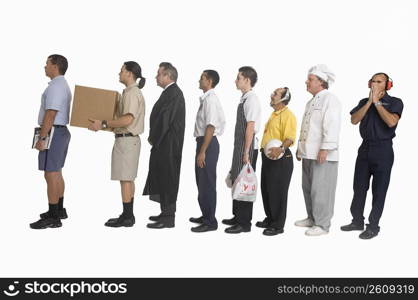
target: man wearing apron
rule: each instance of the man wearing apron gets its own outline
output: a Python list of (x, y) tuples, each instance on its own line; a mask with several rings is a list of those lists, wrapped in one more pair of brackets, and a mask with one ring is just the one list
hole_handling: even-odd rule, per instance
[(353, 187), (354, 189), (354, 194), (350, 210), (353, 218), (351, 223), (341, 227), (342, 231), (364, 230), (364, 209), (367, 193), (369, 187), (370, 177), (373, 176), (372, 189), (373, 196), (371, 212), (369, 216), (369, 223), (366, 229), (358, 236), (362, 239), (371, 239), (378, 235), (380, 229), (379, 225), (379, 221), (383, 211), (387, 189), (389, 185), (391, 170), (394, 159), (394, 155), (392, 145), (392, 140), (395, 136), (395, 131), (403, 110), (403, 103), (401, 99), (390, 96), (386, 91), (391, 89), (393, 83), (387, 74), (383, 73), (377, 73), (369, 81), (370, 94), (368, 98), (362, 99), (356, 107), (350, 112), (352, 124), (357, 125), (360, 121), (360, 134), (363, 140), (358, 150), (358, 154), (356, 162)]
[[(257, 81), (257, 72), (251, 67), (246, 66), (240, 68), (235, 82), (237, 88), (243, 93), (237, 109), (237, 113), (234, 138), (234, 144), (233, 159), (230, 174), (232, 182), (234, 182), (245, 164), (251, 163), (254, 170), (256, 169), (257, 152), (254, 148), (255, 135), (259, 130), (261, 114), (261, 109), (259, 99), (252, 90)], [(221, 222), (231, 226), (224, 231), (227, 233), (234, 233), (249, 232), (251, 229), (251, 225), (253, 202), (240, 201), (233, 199), (233, 211), (234, 217), (230, 219), (226, 219)]]

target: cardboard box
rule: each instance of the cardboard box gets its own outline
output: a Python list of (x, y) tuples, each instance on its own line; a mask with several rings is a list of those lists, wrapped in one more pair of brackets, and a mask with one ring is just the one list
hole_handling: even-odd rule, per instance
[(89, 118), (101, 120), (112, 120), (115, 118), (115, 114), (117, 102), (120, 94), (116, 91), (107, 90), (75, 85), (74, 96), (71, 115), (70, 125), (80, 127), (86, 128), (90, 125)]

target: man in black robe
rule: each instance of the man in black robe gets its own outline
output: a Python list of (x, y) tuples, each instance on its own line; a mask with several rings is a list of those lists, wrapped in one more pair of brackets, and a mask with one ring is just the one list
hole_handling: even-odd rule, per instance
[(174, 227), (175, 221), (176, 202), (177, 198), (179, 183), (185, 125), (185, 100), (182, 92), (176, 83), (177, 79), (177, 71), (175, 67), (169, 63), (164, 62), (159, 65), (158, 72), (156, 78), (157, 84), (164, 89), (160, 97), (153, 107), (150, 118), (150, 132), (148, 140), (152, 146), (149, 164), (149, 170), (146, 184), (144, 188), (143, 195), (149, 195), (151, 200), (155, 201), (160, 203), (161, 214), (157, 216), (151, 216), (149, 219), (156, 222), (147, 224), (147, 228), (153, 228), (157, 229)]

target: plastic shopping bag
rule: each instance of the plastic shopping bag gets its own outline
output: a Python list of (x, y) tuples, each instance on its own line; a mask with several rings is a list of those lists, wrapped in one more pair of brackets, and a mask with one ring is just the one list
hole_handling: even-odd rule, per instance
[(255, 202), (256, 198), (257, 190), (257, 180), (256, 175), (251, 165), (249, 164), (244, 165), (242, 169), (234, 183), (232, 189), (232, 198), (240, 201)]

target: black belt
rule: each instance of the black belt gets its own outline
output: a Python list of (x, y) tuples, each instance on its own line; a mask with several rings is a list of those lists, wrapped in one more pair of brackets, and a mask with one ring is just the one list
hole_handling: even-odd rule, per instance
[(115, 134), (115, 138), (124, 137), (134, 137), (139, 135), (134, 135), (131, 133), (117, 133), (119, 134)]
[(53, 125), (53, 127), (58, 128), (63, 128), (67, 126), (65, 125)]
[(386, 139), (382, 140), (363, 140), (362, 144), (367, 145), (373, 145), (386, 144), (390, 144), (388, 143), (392, 144), (392, 139)]
[[(196, 136), (196, 141), (203, 140), (204, 138), (204, 136), (198, 136), (197, 138)], [(212, 139), (215, 138), (217, 139), (217, 137), (215, 134), (212, 138)]]

